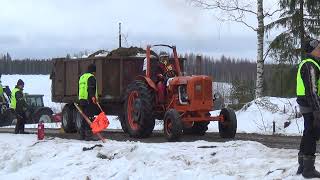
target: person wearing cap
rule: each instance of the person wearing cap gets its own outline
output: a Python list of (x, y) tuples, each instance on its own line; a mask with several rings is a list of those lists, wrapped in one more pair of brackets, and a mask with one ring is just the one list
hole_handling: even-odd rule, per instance
[(319, 99), (320, 91), (320, 85), (318, 81), (320, 77), (320, 45), (319, 41), (314, 39), (308, 38), (305, 45), (304, 49), (306, 53), (306, 57), (299, 64), (296, 78), (297, 82), (296, 86), (297, 102), (299, 106), (304, 119), (304, 129), (303, 134), (300, 145), (300, 149), (298, 155), (298, 160), (299, 166), (296, 174), (302, 174), (306, 178), (320, 178), (320, 173), (316, 170), (314, 166), (315, 160), (316, 142), (319, 138), (320, 132), (320, 97)]
[(165, 102), (166, 86), (167, 82), (172, 78), (176, 76), (176, 72), (174, 67), (169, 61), (169, 55), (165, 52), (160, 52), (159, 55), (159, 63), (157, 72), (157, 84), (158, 92), (157, 90), (158, 96), (158, 98), (160, 103), (164, 103)]
[(26, 116), (27, 104), (24, 97), (23, 90), (24, 86), (24, 82), (20, 79), (19, 79), (16, 86), (15, 87), (12, 91), (11, 95), (11, 99), (10, 108), (14, 109), (17, 117), (17, 122), (15, 128), (15, 134), (27, 134), (24, 130), (24, 128), (26, 120)]
[[(95, 76), (96, 72), (96, 68), (95, 64), (90, 64), (88, 67), (87, 72), (82, 75), (79, 79), (79, 95), (78, 93), (79, 101), (80, 105), (83, 110), (84, 114), (89, 117), (90, 120), (93, 120), (94, 116), (98, 114), (97, 111), (97, 107), (96, 102), (98, 98), (97, 88), (97, 84)], [(93, 140), (92, 133), (90, 127), (87, 122), (83, 119), (82, 118), (81, 129), (79, 130), (80, 138), (80, 139), (89, 140)]]

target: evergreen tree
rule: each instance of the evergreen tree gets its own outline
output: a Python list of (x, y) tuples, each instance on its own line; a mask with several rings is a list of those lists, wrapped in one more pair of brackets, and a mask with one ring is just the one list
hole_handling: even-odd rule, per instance
[(306, 36), (309, 35), (314, 37), (320, 35), (320, 0), (280, 0), (280, 8), (283, 9), (279, 19), (271, 23), (266, 26), (266, 31), (270, 31), (275, 28), (285, 28), (285, 30), (277, 36), (275, 38), (270, 44), (270, 56), (278, 61), (284, 61), (292, 63), (296, 63), (303, 55), (302, 48), (304, 45)]
[(9, 53), (7, 51), (6, 59), (7, 61), (11, 61), (12, 59)]

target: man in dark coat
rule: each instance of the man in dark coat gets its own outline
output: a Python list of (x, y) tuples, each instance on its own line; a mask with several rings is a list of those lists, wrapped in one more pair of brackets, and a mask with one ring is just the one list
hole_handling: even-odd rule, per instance
[[(79, 79), (79, 102), (82, 109), (85, 115), (88, 116), (91, 121), (95, 118), (93, 117), (98, 114), (96, 102), (98, 98), (97, 89), (97, 84), (95, 76), (96, 71), (96, 67), (94, 64), (90, 64), (86, 73), (83, 74)], [(83, 119), (82, 118), (81, 128), (79, 134), (80, 132), (80, 139), (91, 140), (95, 140), (92, 136), (92, 132), (90, 127), (87, 122)]]
[(19, 79), (16, 86), (12, 91), (11, 96), (11, 100), (10, 107), (15, 110), (15, 112), (17, 119), (17, 123), (15, 129), (15, 133), (18, 134), (27, 134), (24, 130), (24, 128), (26, 120), (26, 116), (27, 104), (23, 94), (24, 82), (20, 79)]
[(320, 91), (320, 83), (319, 85), (320, 71), (319, 61), (320, 55), (320, 45), (319, 41), (314, 39), (308, 38), (304, 49), (308, 55), (300, 62), (297, 73), (297, 86), (296, 90), (297, 98), (297, 102), (299, 106), (304, 119), (304, 127), (303, 136), (301, 140), (300, 149), (298, 156), (298, 160), (299, 166), (297, 174), (302, 174), (306, 178), (320, 178), (320, 173), (315, 169), (314, 165), (315, 161), (316, 143), (320, 136), (320, 97), (319, 99)]

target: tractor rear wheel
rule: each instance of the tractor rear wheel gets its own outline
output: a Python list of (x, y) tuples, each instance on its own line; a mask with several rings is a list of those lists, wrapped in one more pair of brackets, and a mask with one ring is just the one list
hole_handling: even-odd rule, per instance
[(197, 135), (201, 136), (205, 135), (205, 134), (208, 129), (208, 124), (211, 122), (194, 122), (193, 126), (190, 128), (184, 128), (183, 131), (184, 134)]
[(219, 122), (219, 133), (221, 138), (234, 138), (236, 133), (237, 127), (237, 121), (235, 111), (229, 108), (223, 108), (219, 114), (224, 116), (224, 122)]
[(7, 109), (4, 113), (4, 117), (3, 126), (5, 126), (16, 125), (17, 121), (17, 117), (15, 111), (12, 109), (11, 108)]
[(175, 109), (170, 109), (165, 113), (164, 120), (164, 131), (166, 138), (170, 141), (175, 141), (179, 139), (182, 133), (183, 127), (183, 125), (181, 120), (180, 115)]
[(128, 129), (126, 124), (125, 117), (124, 113), (121, 113), (118, 117), (119, 122), (120, 120), (121, 127), (124, 132), (124, 133), (128, 133)]
[(70, 104), (66, 104), (63, 109), (62, 112), (62, 126), (63, 128), (66, 133), (71, 133), (76, 132), (76, 129), (75, 124), (73, 120), (74, 116), (74, 106)]
[(155, 96), (154, 92), (145, 82), (140, 80), (136, 80), (130, 84), (127, 88), (125, 100), (124, 109), (125, 114), (124, 119), (126, 126), (124, 126), (131, 137), (139, 138), (143, 138), (148, 137), (151, 135), (155, 125), (155, 119), (153, 115)]

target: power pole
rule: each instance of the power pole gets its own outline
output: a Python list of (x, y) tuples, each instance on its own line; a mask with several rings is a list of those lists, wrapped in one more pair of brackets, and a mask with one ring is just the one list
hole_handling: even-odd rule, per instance
[(121, 22), (119, 22), (119, 48), (121, 48)]

